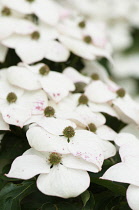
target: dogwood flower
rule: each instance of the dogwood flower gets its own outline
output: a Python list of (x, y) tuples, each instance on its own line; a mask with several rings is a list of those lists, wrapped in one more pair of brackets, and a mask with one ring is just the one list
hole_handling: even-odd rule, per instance
[[(71, 18), (65, 19), (61, 22), (60, 23), (57, 28), (60, 34), (59, 36), (59, 40), (72, 52), (77, 55), (88, 60), (94, 60), (97, 56), (102, 57), (104, 56), (110, 59), (110, 54), (109, 50), (107, 46), (107, 40), (105, 34), (105, 29), (104, 24), (100, 23), (93, 23), (92, 21), (86, 20), (88, 21), (81, 20), (81, 19), (77, 17), (78, 18)], [(82, 24), (80, 23), (84, 23), (84, 25)]]
[(33, 92), (24, 92), (24, 90), (17, 87), (15, 87), (9, 84), (5, 81), (1, 81), (0, 84), (0, 89), (3, 90), (0, 94), (0, 111), (3, 117), (4, 121), (8, 123), (9, 124), (17, 125), (18, 126), (23, 127), (24, 123), (30, 118), (32, 114), (37, 114), (42, 113), (42, 111), (47, 104), (47, 97), (44, 91), (40, 90)]
[(40, 191), (45, 194), (48, 195), (56, 196), (64, 198), (75, 197), (82, 193), (88, 188), (90, 183), (90, 179), (87, 171), (94, 171), (94, 165), (85, 161), (81, 158), (75, 157), (69, 154), (65, 155), (57, 153), (39, 152), (31, 148), (25, 152), (22, 156), (17, 157), (12, 164), (11, 168), (9, 172), (6, 176), (9, 177), (27, 180), (39, 174), (40, 174), (37, 180), (37, 186)]
[[(11, 67), (9, 68), (8, 72), (8, 76), (7, 76), (10, 83), (19, 87), (29, 90), (34, 90), (39, 89), (42, 87), (44, 90), (48, 95), (51, 98), (56, 102), (58, 102), (69, 94), (69, 91), (73, 91), (75, 88), (74, 83), (64, 75), (58, 72), (50, 71), (49, 67), (48, 66), (41, 63), (33, 66), (15, 67), (17, 66)], [(28, 82), (31, 81), (33, 82)]]
[[(137, 210), (139, 209), (138, 207), (139, 201), (138, 203), (139, 193), (139, 180), (138, 178), (139, 174), (138, 170), (139, 172), (139, 139), (137, 139), (134, 135), (127, 133), (121, 133), (116, 137), (115, 141), (120, 147), (119, 154), (120, 152), (121, 160), (123, 161), (109, 168), (104, 174), (102, 178), (110, 180), (124, 183), (128, 183), (130, 184), (127, 190), (126, 197), (127, 195), (127, 200), (129, 205), (133, 210)], [(115, 175), (116, 173), (116, 177)], [(128, 177), (127, 175), (128, 173)]]
[[(72, 113), (73, 112), (78, 112), (79, 107), (83, 106), (88, 108), (89, 109), (94, 113), (99, 113), (101, 112), (109, 114), (109, 115), (114, 117), (119, 118), (118, 114), (116, 112), (111, 105), (112, 104), (105, 103), (97, 104), (99, 103), (94, 103), (87, 98), (84, 94), (76, 93), (74, 94), (70, 94), (62, 100), (61, 99), (60, 103), (56, 104), (52, 101), (49, 101), (49, 105), (53, 107), (55, 107), (54, 108), (56, 112), (56, 117), (60, 117), (60, 119), (62, 115), (64, 119), (65, 118), (69, 117)], [(82, 101), (82, 100), (84, 101), (85, 100), (84, 104)]]
[(47, 1), (43, 0), (31, 0), (33, 1), (27, 0), (12, 0), (10, 1), (6, 0), (2, 0), (2, 2), (5, 6), (14, 10), (21, 13), (26, 14), (33, 14), (33, 13), (37, 15), (41, 20), (46, 22), (47, 23), (51, 25), (56, 25), (59, 20), (60, 17), (58, 4), (56, 2), (48, 0)]
[[(6, 7), (2, 7), (0, 10), (1, 10), (0, 21), (0, 41), (6, 38), (7, 38), (13, 34), (17, 34), (24, 35), (32, 33), (36, 30), (36, 26), (32, 23), (30, 21), (26, 20), (19, 16), (13, 15), (10, 9)], [(7, 54), (8, 49), (7, 46), (6, 46), (1, 43), (0, 44), (0, 62), (4, 62)]]
[(59, 37), (55, 29), (43, 23), (40, 23), (34, 32), (33, 32), (28, 35), (21, 36), (21, 35), (14, 34), (6, 39), (2, 40), (2, 44), (10, 48), (14, 48), (17, 54), (21, 59), (24, 62), (30, 64), (46, 58), (53, 61), (60, 62), (65, 61), (69, 58), (69, 53), (67, 49), (59, 42), (54, 39), (58, 38)]
[(35, 26), (32, 22), (31, 22), (25, 19), (17, 17), (11, 16), (3, 16), (1, 17), (0, 18), (0, 40), (6, 39), (7, 38), (14, 34), (19, 34), (19, 36), (30, 34), (37, 30), (36, 24)]
[(54, 108), (51, 106), (47, 106), (44, 111), (43, 115), (32, 116), (25, 124), (29, 124), (34, 122), (38, 125), (42, 127), (47, 131), (50, 133), (54, 134), (54, 135), (60, 133), (60, 131), (57, 132), (52, 130), (54, 130), (58, 129), (59, 125), (61, 127), (59, 124), (63, 123), (64, 121), (59, 119), (67, 119), (74, 122), (78, 127), (78, 129), (85, 129), (97, 134), (96, 135), (100, 138), (98, 142), (100, 146), (104, 152), (104, 158), (106, 159), (114, 155), (116, 151), (114, 145), (108, 141), (102, 141), (105, 140), (113, 140), (116, 134), (112, 129), (105, 125), (104, 124), (106, 120), (104, 116), (102, 114), (98, 113), (92, 113), (90, 109), (87, 107), (82, 106), (73, 112), (69, 113), (62, 112), (56, 112)]
[(30, 146), (39, 151), (55, 152), (63, 154), (71, 154), (75, 156), (76, 157), (80, 157), (87, 161), (91, 162), (95, 164), (97, 169), (95, 170), (100, 170), (104, 159), (102, 149), (100, 148), (98, 136), (94, 134), (89, 131), (83, 130), (75, 130), (76, 126), (74, 123), (68, 120), (57, 119), (53, 118), (46, 117), (36, 123), (40, 125), (41, 126), (34, 125), (30, 126), (27, 132), (27, 138), (30, 145)]

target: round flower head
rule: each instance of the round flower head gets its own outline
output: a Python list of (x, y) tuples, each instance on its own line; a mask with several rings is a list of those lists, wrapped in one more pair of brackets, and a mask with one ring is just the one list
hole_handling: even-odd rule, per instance
[(44, 76), (45, 75), (46, 75), (50, 72), (50, 68), (46, 65), (43, 66), (39, 69), (39, 73)]
[(87, 23), (83, 20), (84, 21), (80, 21), (78, 24), (79, 27), (81, 28), (85, 28), (86, 24)]
[(7, 98), (6, 98), (9, 103), (15, 103), (17, 99), (17, 97), (15, 93), (11, 92), (7, 95)]
[(55, 113), (55, 111), (53, 107), (49, 106), (47, 106), (44, 110), (44, 115), (47, 117), (53, 117)]
[(75, 89), (74, 93), (83, 93), (86, 86), (86, 84), (82, 82), (79, 82), (75, 83)]
[(97, 129), (96, 125), (92, 123), (90, 123), (89, 125), (88, 123), (87, 129), (90, 130), (90, 131), (95, 133)]
[(48, 160), (49, 160), (50, 164), (52, 165), (56, 165), (60, 163), (62, 158), (60, 154), (56, 153), (51, 153)]
[(42, 0), (41, 1), (35, 0), (12, 0), (10, 1), (6, 0), (2, 0), (2, 1), (6, 7), (10, 8), (20, 13), (25, 14), (35, 14), (40, 19), (48, 24), (53, 25), (57, 24), (60, 18), (60, 17), (61, 10), (59, 10), (60, 5), (53, 1), (47, 0), (48, 1)]
[(88, 101), (88, 97), (87, 96), (83, 94), (83, 95), (80, 96), (78, 100), (79, 104), (80, 106), (80, 104), (87, 105), (89, 100)]
[(95, 73), (91, 75), (91, 78), (94, 80), (99, 80), (99, 75), (96, 73)]
[(89, 44), (93, 41), (92, 40), (91, 36), (87, 35), (86, 36), (85, 35), (83, 39), (85, 43)]
[(34, 31), (31, 35), (31, 38), (34, 40), (38, 40), (40, 37), (40, 33), (38, 31)]
[(11, 11), (8, 7), (4, 7), (1, 12), (3, 14), (1, 15), (7, 16), (11, 15)]
[(116, 91), (116, 92), (119, 97), (123, 98), (124, 97), (126, 93), (124, 89), (122, 88), (121, 88)]
[(64, 127), (63, 134), (67, 139), (68, 137), (68, 143), (70, 141), (70, 137), (71, 139), (75, 134), (74, 128), (70, 126), (69, 126), (65, 128)]

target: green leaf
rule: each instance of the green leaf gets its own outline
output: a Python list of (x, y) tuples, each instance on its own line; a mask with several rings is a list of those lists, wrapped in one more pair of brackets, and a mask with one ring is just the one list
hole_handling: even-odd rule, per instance
[(99, 185), (100, 185), (106, 188), (119, 195), (125, 196), (126, 194), (126, 188), (120, 184), (112, 182), (113, 181), (98, 179), (100, 178), (91, 177), (91, 182), (96, 184)]
[(90, 194), (88, 190), (87, 190), (81, 194), (81, 197), (84, 205), (84, 207), (90, 198)]
[(54, 204), (50, 203), (46, 203), (39, 209), (42, 210), (77, 210), (81, 209), (81, 206), (79, 205), (74, 204), (66, 202), (61, 202), (63, 203)]
[(1, 144), (1, 148), (0, 157), (2, 159), (6, 159), (8, 163), (9, 161), (7, 160), (12, 160), (16, 158), (18, 156), (22, 155), (24, 151), (26, 151), (29, 147), (29, 145), (27, 139), (23, 136), (17, 136), (13, 133), (11, 132), (7, 132), (2, 140)]
[(24, 181), (20, 184), (16, 184), (10, 183), (6, 184), (2, 190), (1, 189), (0, 196), (0, 209), (3, 210), (20, 210), (20, 203), (22, 199), (31, 193), (36, 190), (36, 185), (34, 180), (30, 180), (28, 181)]
[(93, 195), (92, 192), (89, 192), (90, 197), (89, 198), (89, 199), (86, 204), (82, 209), (83, 210), (93, 210), (95, 206), (95, 200)]
[(95, 203), (96, 201), (94, 210), (98, 210), (102, 209), (103, 206), (103, 210), (107, 210), (107, 207), (106, 207), (109, 203), (114, 197), (114, 194), (112, 192), (108, 191), (105, 191), (96, 195), (95, 196)]

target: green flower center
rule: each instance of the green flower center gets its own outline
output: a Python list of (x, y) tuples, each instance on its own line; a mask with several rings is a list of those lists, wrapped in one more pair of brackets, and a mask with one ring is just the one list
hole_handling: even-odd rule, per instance
[(1, 12), (2, 14), (2, 15), (6, 16), (10, 16), (11, 15), (11, 11), (8, 7), (4, 7)]
[(78, 102), (80, 103), (78, 104), (87, 105), (89, 100), (88, 101), (88, 97), (83, 94), (79, 97)]
[(78, 24), (79, 27), (81, 28), (85, 28), (86, 24), (85, 21), (80, 21)]
[(49, 71), (50, 73), (50, 68), (46, 65), (42, 66), (39, 70), (39, 73), (44, 76), (44, 75), (48, 75)]
[(16, 102), (17, 98), (16, 94), (12, 92), (8, 94), (6, 99), (8, 99), (6, 100), (10, 103), (12, 103)]
[(94, 133), (96, 132), (97, 128), (95, 124), (92, 123), (88, 124), (89, 125), (85, 128), (88, 130)]
[(48, 160), (49, 160), (50, 164), (52, 165), (56, 165), (60, 163), (62, 158), (60, 154), (56, 153), (51, 153)]
[(74, 136), (75, 134), (74, 128), (70, 126), (66, 127), (63, 131), (63, 135), (67, 138), (69, 139), (70, 138)]
[(35, 1), (36, 0), (26, 0), (26, 1), (31, 3)]
[(99, 75), (96, 73), (95, 73), (91, 75), (91, 78), (94, 80), (99, 80)]
[(76, 90), (75, 88), (74, 94), (75, 93), (83, 93), (84, 91), (84, 89), (86, 85), (84, 82), (79, 82), (75, 83)]
[(38, 40), (40, 37), (40, 33), (38, 31), (34, 31), (31, 35), (31, 38), (34, 40)]
[(92, 40), (91, 36), (87, 35), (85, 37), (84, 35), (83, 41), (88, 44), (89, 44), (93, 41)]
[(123, 88), (120, 88), (120, 89), (116, 91), (117, 95), (122, 98), (123, 97), (125, 96), (126, 92)]
[(44, 110), (44, 115), (47, 117), (53, 117), (55, 113), (55, 111), (53, 107), (49, 106), (47, 106)]

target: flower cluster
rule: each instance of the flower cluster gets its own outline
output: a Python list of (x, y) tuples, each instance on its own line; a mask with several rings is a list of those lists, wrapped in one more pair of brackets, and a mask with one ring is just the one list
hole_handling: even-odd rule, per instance
[[(139, 210), (139, 180), (138, 176), (139, 158), (139, 103), (132, 98), (124, 87), (122, 78), (130, 76), (138, 78), (138, 53), (126, 55), (124, 51), (132, 45), (134, 41), (130, 31), (139, 27), (138, 19), (139, 3), (135, 0), (111, 0), (81, 0), (58, 0), (0, 0), (0, 66), (0, 120), (0, 150), (8, 153), (6, 145), (7, 140), (11, 134), (14, 143), (19, 129), (22, 133), (23, 138), (20, 147), (26, 144), (22, 151), (9, 158), (10, 168), (0, 167), (4, 181), (0, 187), (6, 192), (4, 185), (12, 178), (18, 179), (19, 183), (26, 183), (32, 181), (36, 183), (38, 190), (47, 196), (43, 197), (55, 196), (63, 198), (71, 198), (76, 197), (84, 192), (91, 193), (86, 189), (93, 190), (89, 183), (97, 177), (98, 184), (105, 182), (102, 186), (107, 188), (107, 182), (114, 181), (129, 184), (126, 195), (129, 206), (134, 210)], [(115, 83), (109, 76), (110, 71), (115, 77), (120, 77), (122, 85)], [(3, 202), (9, 202), (10, 198), (2, 196)], [(10, 55), (13, 60), (12, 65), (7, 63)], [(110, 205), (105, 209), (116, 209)], [(85, 208), (93, 209), (93, 206)], [(4, 158), (2, 153), (0, 159)]]
[(71, 52), (77, 55), (90, 60), (94, 59), (98, 56), (105, 56), (110, 58), (110, 51), (108, 45), (107, 37), (105, 29), (105, 24), (100, 22), (95, 22), (88, 18), (83, 15), (79, 15), (78, 13), (67, 7), (63, 6), (59, 3), (53, 0), (31, 0), (33, 1), (25, 0), (13, 0), (9, 1), (5, 0), (2, 0), (0, 4), (0, 14), (1, 12), (0, 21), (0, 49), (1, 51), (0, 56), (0, 60), (2, 63), (5, 59), (7, 53), (7, 49), (10, 48), (14, 49), (21, 60), (29, 64), (39, 61), (45, 58), (49, 60), (57, 62), (61, 62), (66, 61), (69, 57)]
[[(127, 123), (133, 122), (139, 124), (139, 119), (138, 115), (139, 109), (137, 105), (124, 90), (115, 84), (101, 68), (90, 68), (91, 75), (85, 76), (81, 74), (71, 67), (66, 68), (62, 73), (51, 71), (48, 66), (41, 63), (34, 65), (28, 65), (20, 62), (19, 65), (10, 67), (0, 71), (0, 75), (1, 79), (0, 84), (1, 93), (0, 94), (1, 130), (9, 130), (9, 125), (14, 125), (25, 128), (28, 142), (31, 148), (25, 152), (22, 156), (16, 158), (13, 163), (7, 177), (17, 178), (26, 180), (40, 174), (37, 180), (37, 186), (40, 191), (48, 195), (53, 195), (65, 198), (78, 196), (88, 188), (90, 183), (90, 179), (87, 171), (97, 173), (102, 169), (103, 161), (115, 155), (117, 150), (112, 142), (117, 137), (117, 133), (113, 129), (106, 125), (106, 121), (105, 114), (118, 118)], [(87, 73), (88, 66), (83, 70)]]

